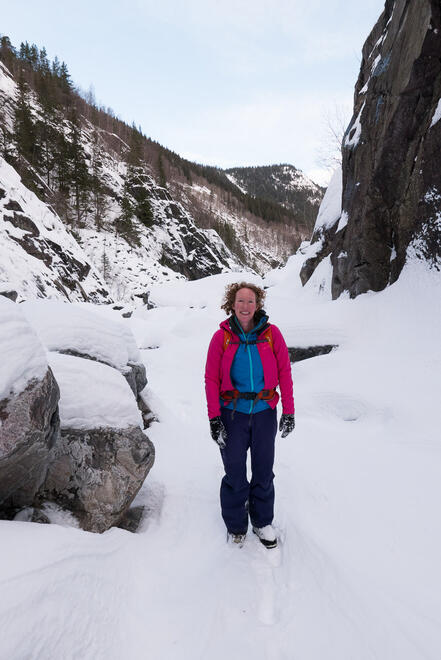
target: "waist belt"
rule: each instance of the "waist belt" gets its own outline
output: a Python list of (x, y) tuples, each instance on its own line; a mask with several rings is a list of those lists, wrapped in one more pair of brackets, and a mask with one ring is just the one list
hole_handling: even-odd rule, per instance
[(256, 401), (261, 399), (266, 400), (272, 399), (274, 396), (276, 391), (273, 387), (273, 389), (264, 389), (257, 393), (255, 392), (241, 392), (236, 389), (233, 390), (223, 391), (219, 394), (221, 398), (226, 401), (234, 401), (240, 398), (248, 400), (254, 400)]
[(241, 392), (237, 389), (224, 391), (220, 392), (220, 397), (225, 401), (234, 403), (231, 417), (233, 420), (237, 405), (237, 399), (253, 400), (250, 416), (250, 424), (255, 404), (260, 400), (269, 400), (273, 398), (276, 392), (275, 388), (270, 389), (263, 389), (258, 392)]

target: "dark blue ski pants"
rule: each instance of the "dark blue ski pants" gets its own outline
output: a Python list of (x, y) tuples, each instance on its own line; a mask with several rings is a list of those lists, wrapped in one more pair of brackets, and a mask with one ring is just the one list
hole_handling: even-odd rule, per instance
[[(221, 483), (220, 495), (222, 515), (229, 533), (246, 533), (248, 526), (248, 513), (252, 526), (262, 527), (272, 523), (274, 510), (274, 497), (273, 472), (275, 437), (277, 430), (277, 415), (275, 409), (269, 409), (250, 415), (235, 411), (233, 420), (231, 409), (222, 409), (221, 417), (227, 431), (226, 449), (221, 450), (225, 473)], [(252, 477), (250, 484), (247, 479), (247, 452), (250, 448)]]

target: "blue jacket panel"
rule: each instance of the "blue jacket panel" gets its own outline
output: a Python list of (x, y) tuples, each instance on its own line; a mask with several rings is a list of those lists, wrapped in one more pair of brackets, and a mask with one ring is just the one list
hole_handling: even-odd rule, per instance
[[(251, 344), (248, 342), (256, 340), (261, 330), (267, 322), (267, 317), (263, 317), (254, 329), (245, 335), (238, 322), (237, 324), (240, 329), (239, 340), (240, 338), (240, 344), (237, 349), (230, 372), (232, 382), (235, 388), (242, 392), (258, 392), (264, 388), (264, 376), (262, 362), (258, 351), (257, 344)], [(266, 401), (260, 400), (253, 405), (253, 400), (237, 399), (236, 410), (243, 413), (254, 413), (271, 408)], [(227, 407), (233, 409), (234, 405), (232, 401)]]

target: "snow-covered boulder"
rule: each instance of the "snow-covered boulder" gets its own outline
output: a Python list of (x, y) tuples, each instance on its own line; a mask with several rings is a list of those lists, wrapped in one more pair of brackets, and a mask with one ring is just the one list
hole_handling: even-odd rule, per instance
[(60, 400), (61, 438), (56, 447), (54, 459), (49, 469), (43, 492), (44, 497), (54, 501), (75, 513), (84, 529), (97, 532), (102, 532), (117, 523), (127, 510), (146, 477), (154, 461), (154, 447), (142, 430), (142, 418), (131, 389), (121, 373), (116, 369), (92, 360), (50, 352), (49, 361), (59, 384), (61, 393)]
[(0, 359), (2, 367), (0, 373), (0, 508), (3, 515), (8, 516), (12, 514), (18, 509), (32, 504), (37, 493), (45, 478), (51, 457), (51, 451), (59, 432), (58, 402), (59, 398), (59, 388), (49, 367), (44, 349), (35, 332), (29, 324), (18, 306), (0, 295)]
[(115, 368), (123, 374), (137, 399), (147, 383), (145, 368), (141, 361), (140, 354), (131, 331), (124, 322), (117, 319), (113, 313), (100, 313), (90, 307), (53, 300), (43, 301), (28, 301), (23, 304), (25, 314), (36, 330), (43, 344), (49, 350), (94, 360)]

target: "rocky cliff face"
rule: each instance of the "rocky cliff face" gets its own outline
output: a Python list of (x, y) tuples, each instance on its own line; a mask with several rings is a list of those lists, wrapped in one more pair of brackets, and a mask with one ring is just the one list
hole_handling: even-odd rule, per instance
[(56, 297), (72, 301), (90, 301), (102, 303), (111, 301), (105, 282), (91, 260), (87, 259), (85, 253), (54, 211), (38, 199), (36, 195), (23, 185), (16, 171), (0, 157), (0, 293), (7, 294), (14, 300), (18, 298)]
[(332, 294), (335, 299), (346, 289), (352, 298), (369, 290), (379, 291), (398, 278), (410, 250), (437, 268), (441, 257), (441, 171), (440, 164), (441, 130), (441, 6), (438, 0), (387, 0), (384, 10), (364, 45), (361, 68), (355, 90), (354, 113), (343, 140), (343, 182), (341, 215), (331, 223), (327, 222), (317, 225), (312, 240), (319, 243), (316, 257), (304, 264), (301, 278), (305, 283), (319, 262), (330, 254), (333, 269)]

